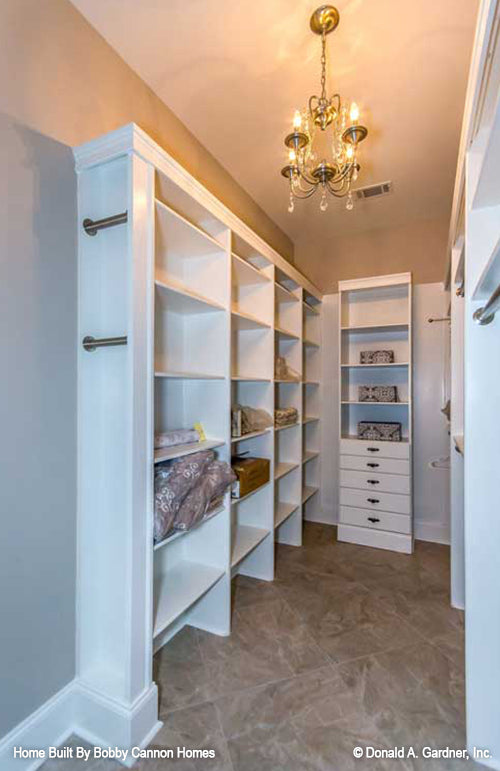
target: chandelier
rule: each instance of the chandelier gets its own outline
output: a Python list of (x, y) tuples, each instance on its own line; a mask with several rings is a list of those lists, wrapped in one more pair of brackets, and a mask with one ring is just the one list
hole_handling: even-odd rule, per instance
[(328, 205), (327, 193), (337, 197), (347, 197), (346, 208), (352, 211), (353, 205), (351, 185), (357, 178), (360, 167), (357, 158), (358, 145), (367, 135), (367, 129), (359, 123), (359, 108), (353, 101), (349, 108), (343, 103), (338, 92), (328, 99), (326, 89), (326, 36), (339, 25), (339, 12), (334, 6), (323, 5), (314, 12), (310, 20), (311, 31), (321, 36), (321, 96), (311, 96), (306, 109), (296, 111), (293, 121), (293, 131), (285, 137), (285, 144), (289, 151), (289, 162), (280, 173), (290, 181), (289, 213), (294, 211), (294, 198), (308, 198), (321, 188), (320, 210), (325, 211)]

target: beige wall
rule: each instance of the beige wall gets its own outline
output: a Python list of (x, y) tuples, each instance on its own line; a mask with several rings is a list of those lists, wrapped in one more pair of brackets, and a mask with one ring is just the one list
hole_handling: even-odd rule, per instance
[(303, 272), (325, 293), (336, 292), (338, 280), (411, 271), (414, 283), (428, 283), (444, 281), (449, 223), (448, 217), (434, 220), (413, 222), (390, 229), (374, 230), (362, 233), (353, 233), (333, 239), (329, 251), (315, 248), (313, 240), (307, 238), (295, 244), (295, 265)]
[(73, 146), (130, 122), (136, 122), (223, 202), (282, 255), (289, 259), (293, 256), (293, 245), (291, 241), (173, 114), (85, 20), (68, 0), (0, 0), (0, 111), (10, 118), (55, 140)]

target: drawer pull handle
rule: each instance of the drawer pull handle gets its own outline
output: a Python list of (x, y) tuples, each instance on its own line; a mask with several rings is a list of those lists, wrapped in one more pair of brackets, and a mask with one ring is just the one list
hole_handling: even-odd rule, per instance
[(372, 485), (376, 485), (380, 483), (380, 481), (378, 480), (368, 479), (367, 482), (368, 483)]
[(377, 463), (366, 463), (367, 467), (372, 468), (377, 468), (381, 465)]
[(372, 452), (379, 452), (380, 450), (380, 448), (369, 447), (368, 446), (367, 451)]
[(376, 504), (380, 503), (380, 499), (368, 498), (367, 501), (373, 504)]
[(380, 522), (380, 519), (378, 518), (372, 517), (368, 517), (367, 520), (373, 523)]

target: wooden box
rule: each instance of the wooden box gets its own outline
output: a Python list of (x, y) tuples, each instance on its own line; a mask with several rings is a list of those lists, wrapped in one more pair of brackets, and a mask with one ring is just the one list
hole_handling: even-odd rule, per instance
[(238, 478), (234, 484), (232, 490), (232, 497), (237, 498), (242, 498), (265, 484), (270, 480), (270, 462), (267, 458), (251, 457), (243, 458), (232, 458), (232, 468)]

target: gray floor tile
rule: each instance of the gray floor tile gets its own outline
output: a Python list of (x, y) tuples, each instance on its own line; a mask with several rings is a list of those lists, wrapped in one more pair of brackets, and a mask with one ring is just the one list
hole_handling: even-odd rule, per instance
[[(385, 751), (397, 746), (464, 747), (465, 743), (463, 614), (449, 607), (449, 550), (443, 546), (417, 542), (414, 555), (404, 555), (337, 542), (335, 528), (309, 523), (305, 527), (303, 548), (277, 546), (277, 579), (273, 584), (239, 576), (234, 582), (233, 633), (227, 639), (186, 627), (155, 656), (154, 669), (160, 692), (160, 713), (165, 725), (154, 741), (154, 747), (215, 749), (215, 759), (141, 761), (138, 771), (159, 771), (171, 764), (182, 771), (389, 771), (450, 771), (481, 768), (477, 763), (446, 759), (354, 759), (353, 748), (372, 746)], [(114, 771), (118, 766), (114, 761), (96, 761), (92, 766), (64, 760), (45, 764), (44, 771)]]

